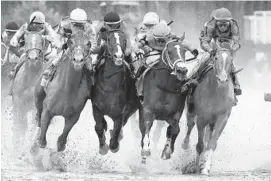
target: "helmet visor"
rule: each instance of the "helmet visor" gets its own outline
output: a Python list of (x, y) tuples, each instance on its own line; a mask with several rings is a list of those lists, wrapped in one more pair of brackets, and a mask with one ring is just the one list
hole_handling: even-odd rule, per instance
[(166, 43), (166, 40), (163, 38), (155, 38), (156, 42), (161, 45)]
[(216, 23), (219, 28), (224, 28), (222, 27), (226, 28), (229, 27), (230, 23), (231, 22), (225, 21), (219, 21)]

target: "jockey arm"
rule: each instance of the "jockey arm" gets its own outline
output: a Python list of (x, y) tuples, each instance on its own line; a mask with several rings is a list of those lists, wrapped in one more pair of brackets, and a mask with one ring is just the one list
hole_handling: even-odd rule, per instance
[(85, 26), (86, 30), (86, 34), (87, 33), (89, 37), (89, 41), (91, 42), (91, 48), (90, 50), (92, 51), (96, 49), (98, 43), (97, 42), (97, 35), (96, 31), (93, 26), (89, 23), (88, 22)]
[(203, 50), (207, 52), (210, 52), (212, 50), (210, 44), (213, 37), (214, 27), (213, 28), (214, 24), (212, 27), (212, 23), (211, 25), (208, 24), (212, 22), (210, 22), (205, 24), (203, 30), (201, 31), (200, 40), (200, 45)]
[(20, 58), (22, 54), (22, 53), (18, 51), (18, 49), (12, 46), (11, 47), (10, 45), (9, 50), (18, 57)]
[(46, 36), (46, 39), (51, 42), (53, 46), (57, 48), (61, 48), (61, 43), (57, 34), (53, 29), (51, 25), (48, 23), (46, 23), (44, 24), (46, 33), (48, 36)]
[(232, 49), (235, 53), (237, 51), (241, 48), (240, 41), (240, 34), (238, 25), (236, 21), (234, 20), (232, 20), (231, 30), (233, 43), (232, 48)]
[(20, 28), (11, 39), (10, 41), (10, 45), (14, 47), (18, 47), (19, 45), (19, 41), (23, 36), (25, 32), (25, 31), (27, 28), (28, 24), (26, 22), (25, 24), (20, 27)]

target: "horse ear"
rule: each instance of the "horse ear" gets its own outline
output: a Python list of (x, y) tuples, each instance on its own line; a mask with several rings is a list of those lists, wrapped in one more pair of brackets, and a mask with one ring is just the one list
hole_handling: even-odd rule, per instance
[(182, 42), (185, 38), (185, 31), (182, 36), (181, 38), (180, 36), (180, 41)]

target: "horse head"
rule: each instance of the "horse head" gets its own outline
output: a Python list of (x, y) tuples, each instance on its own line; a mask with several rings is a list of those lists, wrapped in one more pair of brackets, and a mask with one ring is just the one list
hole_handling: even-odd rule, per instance
[(116, 66), (120, 66), (123, 64), (124, 56), (124, 52), (126, 48), (126, 39), (124, 33), (123, 33), (119, 31), (111, 31), (113, 32), (109, 32), (108, 37), (107, 35), (106, 50), (107, 56), (111, 58), (114, 62)]
[(188, 70), (185, 65), (185, 61), (182, 55), (183, 46), (181, 42), (174, 40), (168, 41), (162, 53), (162, 60), (169, 66), (172, 71), (171, 75), (176, 75), (178, 80), (183, 81), (187, 79), (187, 74)]
[(91, 44), (92, 43), (88, 40), (90, 39), (88, 35), (83, 31), (79, 30), (81, 31), (79, 31), (75, 33), (70, 36), (67, 42), (68, 50), (68, 55), (76, 71), (77, 70), (81, 70), (85, 63), (90, 52)]
[(231, 49), (232, 45), (232, 41), (218, 41), (217, 39), (214, 45), (215, 45), (216, 54), (215, 55), (213, 58), (214, 62), (214, 68), (215, 74), (217, 78), (220, 83), (224, 83), (228, 81), (230, 77), (231, 67), (233, 59), (232, 51)]
[(44, 58), (44, 53), (46, 45), (45, 39), (44, 38), (42, 34), (43, 34), (44, 30), (39, 31), (41, 32), (31, 31), (27, 31), (27, 29), (24, 37), (25, 41), (25, 45), (26, 59), (32, 64), (37, 64), (37, 62), (42, 61)]

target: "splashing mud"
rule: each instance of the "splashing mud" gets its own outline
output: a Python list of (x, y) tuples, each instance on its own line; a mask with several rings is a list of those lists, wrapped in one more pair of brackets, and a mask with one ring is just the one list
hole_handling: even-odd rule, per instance
[[(136, 121), (130, 119), (124, 130), (124, 138), (121, 142), (119, 152), (114, 154), (110, 152), (104, 156), (99, 155), (98, 150), (98, 139), (94, 129), (94, 121), (92, 115), (91, 101), (89, 101), (81, 115), (79, 122), (74, 126), (68, 138), (66, 150), (55, 158), (50, 157), (56, 148), (56, 141), (62, 130), (64, 125), (64, 119), (58, 116), (52, 123), (48, 131), (48, 149), (40, 150), (34, 161), (30, 154), (20, 160), (13, 154), (12, 135), (12, 116), (11, 111), (12, 107), (11, 98), (7, 97), (2, 101), (1, 118), (1, 139), (2, 143), (1, 147), (2, 175), (3, 180), (93, 180), (185, 180), (270, 180), (271, 176), (271, 134), (270, 130), (271, 124), (271, 104), (268, 102), (264, 102), (263, 95), (265, 91), (271, 91), (270, 85), (251, 87), (251, 80), (246, 80), (245, 74), (241, 74), (241, 80), (243, 91), (243, 95), (238, 97), (239, 101), (237, 106), (233, 110), (227, 125), (218, 143), (217, 149), (214, 155), (211, 176), (207, 177), (195, 175), (181, 175), (181, 169), (195, 158), (195, 146), (197, 139), (197, 133), (196, 129), (192, 132), (191, 149), (187, 151), (182, 150), (181, 143), (185, 133), (185, 126), (186, 122), (183, 115), (180, 123), (181, 131), (176, 142), (176, 150), (171, 159), (167, 161), (162, 160), (160, 157), (166, 139), (165, 135), (166, 129), (163, 127), (159, 144), (153, 147), (152, 155), (146, 167), (140, 166), (140, 137), (135, 138), (133, 132), (139, 132), (139, 127), (132, 127), (131, 121)], [(33, 139), (29, 133), (25, 141), (29, 143)], [(108, 118), (109, 128), (112, 128), (112, 121)], [(56, 161), (62, 168), (53, 167)], [(109, 133), (107, 133), (107, 142), (109, 139)]]

